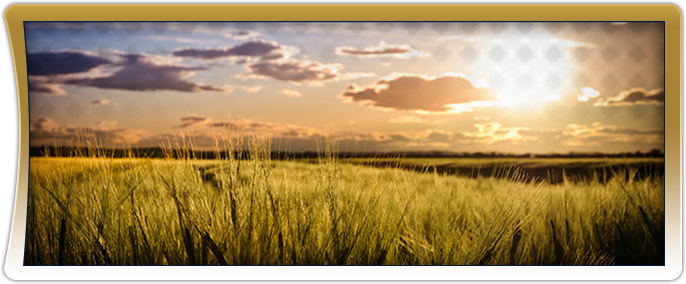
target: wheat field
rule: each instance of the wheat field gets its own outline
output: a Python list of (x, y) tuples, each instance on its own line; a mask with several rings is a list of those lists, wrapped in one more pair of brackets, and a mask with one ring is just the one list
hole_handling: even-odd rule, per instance
[[(470, 178), (389, 168), (371, 168), (338, 159), (336, 142), (331, 138), (321, 142), (319, 157), (315, 163), (270, 159), (271, 140), (254, 138), (244, 145), (225, 144), (216, 160), (197, 159), (186, 147), (168, 148), (166, 158), (112, 158), (102, 149), (71, 157), (34, 157), (30, 159), (29, 199), (25, 254), (25, 265), (664, 265), (664, 177), (657, 175), (644, 179), (636, 179), (632, 171), (601, 184), (595, 179), (548, 184), (544, 181), (530, 182), (489, 177)], [(250, 149), (246, 157), (236, 147)]]

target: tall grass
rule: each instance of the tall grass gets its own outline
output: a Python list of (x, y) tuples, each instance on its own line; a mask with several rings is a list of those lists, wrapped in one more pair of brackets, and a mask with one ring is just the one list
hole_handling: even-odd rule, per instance
[[(112, 158), (95, 142), (88, 156), (31, 158), (25, 261), (27, 265), (469, 265), (664, 265), (664, 183), (662, 177), (635, 180), (632, 173), (602, 184), (595, 179), (556, 184), (528, 183), (492, 178), (469, 179), (432, 173), (363, 167), (337, 161), (337, 142), (331, 134), (319, 142), (320, 156), (316, 164), (271, 160), (272, 140), (265, 138), (244, 139), (240, 132), (232, 137), (230, 128), (227, 136), (215, 142), (216, 160), (202, 160), (193, 156), (194, 140), (184, 136), (168, 143), (165, 159)], [(247, 147), (249, 159), (240, 156)]]

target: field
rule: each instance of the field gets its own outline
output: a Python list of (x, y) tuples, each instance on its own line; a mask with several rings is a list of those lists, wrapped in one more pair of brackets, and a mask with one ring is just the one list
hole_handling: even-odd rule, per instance
[[(484, 265), (664, 265), (664, 167), (661, 159), (569, 160), (502, 160), (338, 159), (334, 143), (328, 143), (317, 160), (271, 160), (268, 141), (252, 141), (248, 157), (239, 157), (230, 153), (214, 161), (197, 159), (180, 149), (163, 159), (119, 158), (96, 155), (66, 158), (36, 157), (30, 159), (29, 200), (25, 255), (25, 265)], [(528, 179), (525, 169), (546, 164), (558, 166), (568, 163), (587, 169), (605, 163), (605, 170), (614, 174), (600, 177), (597, 173), (570, 179), (563, 173), (559, 179)], [(487, 172), (491, 174), (459, 175), (461, 171)], [(438, 168), (458, 169), (451, 173)]]
[(422, 172), (437, 172), (441, 174), (464, 176), (473, 178), (480, 177), (488, 177), (503, 178), (529, 182), (544, 181), (554, 184), (561, 183), (566, 179), (581, 182), (592, 179), (605, 183), (619, 173), (623, 174), (626, 180), (630, 174), (634, 174), (633, 178), (641, 179), (664, 175), (664, 158), (538, 158), (531, 158), (489, 157), (487, 158), (406, 158), (402, 159), (382, 158), (369, 159), (359, 158), (348, 159), (344, 162), (383, 168), (391, 167)]

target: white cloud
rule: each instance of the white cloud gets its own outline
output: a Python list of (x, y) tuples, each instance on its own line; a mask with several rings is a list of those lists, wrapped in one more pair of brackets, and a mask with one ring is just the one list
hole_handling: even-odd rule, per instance
[(598, 91), (590, 87), (583, 87), (579, 90), (581, 90), (581, 94), (577, 94), (577, 97), (578, 101), (583, 101), (583, 102), (587, 101), (591, 98), (595, 98), (599, 96), (600, 94)]
[(302, 97), (302, 94), (296, 90), (283, 89), (279, 91), (279, 93), (290, 97)]

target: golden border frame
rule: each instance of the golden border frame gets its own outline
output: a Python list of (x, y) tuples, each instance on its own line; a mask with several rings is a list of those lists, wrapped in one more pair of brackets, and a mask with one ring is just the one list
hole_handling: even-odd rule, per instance
[[(664, 275), (645, 279), (674, 279), (681, 273), (682, 249), (682, 209), (681, 204), (682, 142), (681, 138), (682, 18), (680, 9), (674, 5), (663, 4), (659, 5), (573, 4), (487, 4), (433, 4), (429, 5), (407, 4), (394, 5), (384, 4), (217, 4), (196, 5), (110, 4), (96, 5), (72, 4), (56, 5), (34, 4), (18, 4), (7, 7), (5, 14), (15, 71), (19, 116), (19, 139), (17, 181), (12, 224), (5, 266), (5, 274), (12, 279), (52, 279), (59, 278), (34, 273), (38, 268), (23, 267), (23, 254), (28, 188), (29, 136), (28, 89), (23, 21), (30, 21), (665, 21), (665, 88), (667, 96), (665, 107), (665, 177), (666, 263)], [(103, 275), (88, 273), (63, 279), (105, 279), (112, 277), (126, 279), (111, 273)], [(562, 273), (551, 278), (529, 277), (520, 277), (515, 279), (588, 279), (582, 276)], [(319, 276), (310, 280), (356, 279), (340, 273)], [(596, 276), (592, 279), (619, 279), (636, 280), (644, 278), (618, 273), (609, 278)], [(495, 279), (509, 279), (488, 273), (482, 278)], [(450, 280), (457, 276), (452, 276), (435, 280)], [(151, 279), (165, 277), (159, 274)], [(263, 279), (273, 279), (262, 274)], [(385, 279), (394, 279), (391, 274)], [(310, 279), (306, 277), (293, 279)]]

